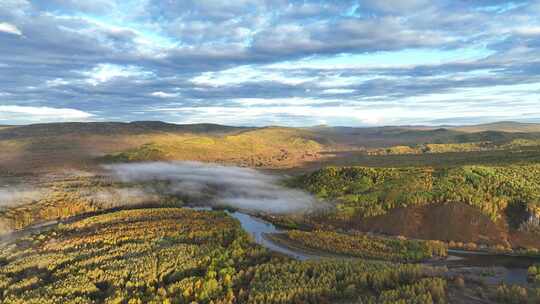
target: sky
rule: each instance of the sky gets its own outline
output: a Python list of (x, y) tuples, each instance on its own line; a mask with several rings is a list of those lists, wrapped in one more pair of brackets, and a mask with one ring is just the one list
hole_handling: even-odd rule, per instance
[(502, 121), (540, 122), (540, 0), (522, 1), (478, 0), (362, 0), (358, 1), (212, 0), (98, 0), (88, 1), (66, 0), (0, 0), (0, 124), (19, 124), (73, 121), (119, 121), (158, 120), (175, 123), (212, 123), (255, 126), (272, 125), (298, 126), (327, 125), (351, 126), (472, 124)]

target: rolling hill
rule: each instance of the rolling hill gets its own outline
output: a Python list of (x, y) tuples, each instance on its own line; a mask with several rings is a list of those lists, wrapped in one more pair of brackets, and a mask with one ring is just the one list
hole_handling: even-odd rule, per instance
[(467, 166), (451, 168), (378, 168), (356, 167), (328, 167), (296, 178), (292, 183), (336, 205), (334, 210), (309, 220), (314, 226), (348, 229), (356, 229), (393, 235), (404, 235), (412, 238), (481, 243), (486, 245), (518, 248), (523, 247), (540, 247), (539, 239), (530, 236), (535, 234), (536, 225), (529, 225), (540, 215), (540, 187), (538, 183), (540, 175), (540, 165), (529, 164), (520, 166)]
[[(334, 298), (349, 303), (396, 303), (405, 298), (414, 303), (459, 303), (469, 303), (470, 296), (482, 292), (485, 299), (500, 298), (514, 289), (496, 289), (477, 280), (492, 268), (467, 269), (461, 272), (407, 264), (391, 264), (387, 261), (443, 263), (448, 249), (480, 250), (484, 253), (540, 257), (540, 187), (540, 135), (533, 127), (508, 129), (508, 123), (478, 126), (477, 130), (456, 128), (408, 127), (353, 128), (339, 127), (290, 128), (280, 127), (246, 128), (210, 124), (180, 125), (157, 122), (128, 123), (71, 123), (0, 127), (0, 235), (0, 241), (10, 245), (0, 248), (0, 302), (10, 303), (60, 301), (78, 303), (109, 302), (123, 303), (136, 297), (138, 303), (222, 303), (277, 303), (333, 303)], [(279, 214), (255, 211), (249, 215), (274, 223), (285, 233), (268, 235), (272, 242), (333, 258), (328, 260), (296, 261), (260, 246), (248, 235), (245, 223), (232, 219), (233, 212), (186, 209), (195, 202), (178, 190), (206, 192), (209, 188), (181, 180), (118, 180), (101, 166), (116, 162), (141, 162), (191, 160), (267, 169), (278, 169), (282, 178), (274, 182), (297, 189), (282, 188), (286, 198), (280, 204), (295, 203), (295, 193), (304, 193), (314, 205), (308, 212)], [(267, 204), (267, 187), (263, 187), (251, 201), (257, 204)], [(254, 184), (241, 181), (240, 204), (246, 200), (244, 191)], [(216, 170), (216, 179), (235, 179), (234, 174)], [(237, 195), (233, 190), (219, 184), (211, 190)], [(505, 274), (489, 274), (494, 281)], [(365, 262), (356, 258), (383, 260)], [(146, 163), (133, 165), (154, 166), (158, 164)]]
[[(435, 152), (464, 152), (472, 146), (482, 146), (475, 150), (485, 150), (485, 142), (492, 143), (498, 148), (518, 140), (518, 144), (511, 145), (512, 149), (527, 146), (529, 150), (540, 137), (536, 131), (539, 125), (530, 124), (504, 123), (477, 126), (477, 132), (473, 132), (475, 127), (449, 128), (432, 128), (419, 126), (361, 128), (339, 127), (289, 128), (279, 127), (237, 127), (208, 124), (177, 125), (156, 121), (143, 121), (130, 123), (106, 122), (38, 124), (0, 127), (0, 170), (4, 172), (31, 172), (53, 170), (60, 167), (82, 169), (92, 167), (103, 162), (120, 161), (185, 160), (193, 160), (262, 168), (297, 168), (312, 164), (324, 163), (329, 160), (351, 162), (358, 165), (365, 165), (377, 158), (369, 156), (371, 149), (403, 147), (391, 150), (400, 155), (404, 151), (413, 151), (422, 145), (431, 144)], [(535, 150), (526, 155), (511, 154), (511, 161), (529, 157)], [(389, 157), (376, 161), (375, 165), (384, 163)], [(445, 144), (467, 144), (463, 146), (444, 146)]]
[(453, 127), (452, 129), (457, 131), (464, 132), (471, 132), (496, 131), (513, 133), (514, 132), (523, 132), (527, 133), (534, 132), (540, 132), (540, 124), (536, 123), (522, 123), (509, 121), (500, 122), (468, 126)]

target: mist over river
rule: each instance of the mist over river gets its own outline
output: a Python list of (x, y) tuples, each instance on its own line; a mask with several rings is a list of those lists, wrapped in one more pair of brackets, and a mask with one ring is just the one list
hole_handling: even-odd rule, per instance
[(301, 190), (288, 188), (280, 184), (280, 177), (263, 173), (254, 169), (188, 161), (189, 162), (157, 162), (117, 164), (104, 166), (113, 178), (125, 183), (141, 183), (153, 181), (164, 181), (168, 183), (165, 189), (160, 189), (161, 193), (189, 198), (192, 201), (201, 201), (210, 206), (230, 207), (239, 209), (276, 214), (309, 212), (325, 206), (322, 202), (318, 202), (313, 196)]

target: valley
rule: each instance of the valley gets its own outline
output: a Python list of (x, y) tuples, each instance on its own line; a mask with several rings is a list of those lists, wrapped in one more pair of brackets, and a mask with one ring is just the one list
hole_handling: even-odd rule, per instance
[(0, 129), (0, 298), (3, 303), (331, 303), (509, 303), (536, 303), (540, 298), (540, 286), (531, 276), (540, 260), (540, 134), (535, 126), (505, 123), (483, 126), (447, 128), (412, 127), (356, 128), (240, 128), (211, 125), (175, 125), (152, 122), (110, 123), (33, 125)]
[(493, 1), (357, 0), (165, 0), (0, 0), (0, 304), (540, 304), (540, 0)]

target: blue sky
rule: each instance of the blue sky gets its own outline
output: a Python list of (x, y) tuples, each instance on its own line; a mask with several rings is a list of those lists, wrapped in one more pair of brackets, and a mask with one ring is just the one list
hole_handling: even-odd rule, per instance
[(414, 124), (471, 124), (505, 120), (540, 123), (540, 1), (456, 0), (313, 1), (257, 0), (220, 1), (216, 0), (117, 0), (78, 1), (74, 0), (1, 0), (0, 5), (0, 124), (18, 124), (69, 121), (114, 121), (159, 120), (177, 123), (211, 122), (232, 125), (277, 125), (304, 126), (324, 124), (332, 125), (365, 126)]

